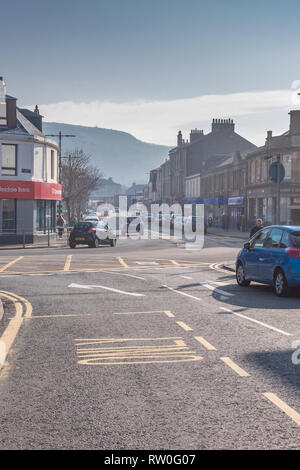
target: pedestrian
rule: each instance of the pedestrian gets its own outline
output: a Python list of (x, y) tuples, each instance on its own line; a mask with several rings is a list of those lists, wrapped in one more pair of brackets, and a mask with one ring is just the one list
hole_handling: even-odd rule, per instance
[(70, 227), (74, 227), (76, 225), (77, 221), (77, 217), (75, 215), (70, 223)]
[(65, 221), (61, 213), (58, 217), (57, 221), (57, 225), (59, 238), (63, 238), (62, 237), (64, 230)]
[(251, 229), (249, 238), (253, 238), (251, 237), (257, 232), (263, 227), (263, 223), (262, 219), (258, 218), (256, 221), (256, 225)]

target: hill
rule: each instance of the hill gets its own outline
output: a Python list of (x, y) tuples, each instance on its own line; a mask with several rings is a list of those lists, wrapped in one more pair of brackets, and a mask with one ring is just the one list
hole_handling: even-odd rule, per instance
[(130, 134), (125, 132), (101, 128), (81, 126), (50, 122), (43, 122), (43, 132), (46, 134), (56, 134), (60, 131), (64, 134), (75, 134), (76, 138), (66, 138), (62, 140), (62, 153), (71, 151), (75, 148), (82, 148), (86, 154), (90, 155), (91, 159), (91, 164), (97, 167), (102, 171), (105, 178), (112, 177), (115, 181), (129, 186), (132, 182), (141, 183), (147, 183), (149, 176), (147, 173), (152, 169), (160, 166), (167, 156), (170, 148), (165, 146), (146, 143), (137, 139)]

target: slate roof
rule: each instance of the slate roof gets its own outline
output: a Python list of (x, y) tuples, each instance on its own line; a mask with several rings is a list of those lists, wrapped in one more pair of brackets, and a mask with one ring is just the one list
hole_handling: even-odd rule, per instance
[(18, 107), (16, 111), (17, 115), (17, 127), (13, 129), (9, 129), (6, 127), (0, 127), (0, 133), (1, 135), (5, 134), (12, 135), (19, 135), (44, 136), (44, 134), (27, 119), (22, 112), (23, 110), (19, 108)]

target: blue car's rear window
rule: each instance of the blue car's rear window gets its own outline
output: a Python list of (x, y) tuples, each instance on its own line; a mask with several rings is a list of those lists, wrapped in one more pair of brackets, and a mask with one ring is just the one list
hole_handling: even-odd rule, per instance
[(293, 232), (289, 235), (291, 235), (291, 238), (292, 246), (300, 247), (300, 232)]

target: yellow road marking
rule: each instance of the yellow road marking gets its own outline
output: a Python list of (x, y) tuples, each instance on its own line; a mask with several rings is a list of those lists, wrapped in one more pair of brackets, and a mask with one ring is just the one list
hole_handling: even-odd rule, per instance
[(0, 268), (0, 272), (2, 272), (6, 270), (8, 268), (16, 263), (23, 258), (25, 257), (23, 256), (21, 256), (8, 263)]
[(181, 266), (180, 265), (177, 261), (173, 260), (170, 260), (171, 263), (177, 266)]
[[(32, 312), (32, 307), (30, 303), (25, 299), (10, 292), (0, 291), (0, 296), (4, 297), (12, 301), (15, 305), (16, 313), (14, 317), (10, 321), (8, 325), (0, 338), (0, 342), (4, 343), (4, 350), (5, 356), (0, 364), (0, 370), (4, 364), (4, 360), (8, 353), (16, 337), (24, 318), (27, 316), (28, 318)], [(22, 302), (26, 308), (24, 317), (22, 315), (23, 311)]]
[(93, 314), (67, 314), (65, 315), (40, 315), (32, 316), (29, 318), (33, 319), (40, 318), (46, 319), (44, 318), (58, 318), (71, 317), (86, 316), (90, 316)]
[(180, 326), (186, 331), (193, 331), (192, 328), (187, 325), (184, 322), (180, 321), (175, 322)]
[[(91, 342), (89, 339), (83, 340), (83, 343), (77, 345), (78, 364), (89, 365), (144, 364), (194, 361), (203, 359), (199, 356), (196, 356), (194, 351), (190, 351), (182, 338), (172, 338), (118, 338), (114, 339), (108, 338), (99, 339)], [(115, 343), (133, 341), (140, 343), (142, 340), (147, 341), (170, 340), (169, 344), (134, 344), (130, 346), (113, 346), (107, 347), (103, 346), (97, 347), (98, 344)]]
[(251, 376), (245, 370), (240, 367), (228, 357), (221, 357), (220, 359), (232, 369), (239, 375), (242, 377), (244, 377)]
[(125, 261), (124, 262), (123, 258), (119, 257), (117, 257), (117, 259), (121, 265), (125, 268), (128, 268), (129, 267)]
[(64, 271), (69, 271), (70, 269), (71, 262), (72, 256), (73, 255), (68, 255), (66, 259), (66, 261), (64, 267)]
[(24, 316), (26, 318), (31, 317), (32, 313), (32, 306), (30, 302), (26, 299), (20, 296), (10, 292), (6, 291), (0, 290), (0, 296), (2, 295), (8, 297), (6, 296), (11, 296), (13, 301), (15, 301), (15, 299), (17, 299), (21, 302), (24, 303), (26, 308)]
[(215, 350), (217, 349), (202, 337), (198, 336), (196, 336), (195, 339), (203, 345), (206, 349), (211, 350)]
[(264, 396), (268, 399), (280, 409), (293, 420), (296, 424), (300, 425), (300, 414), (292, 408), (279, 398), (276, 394), (272, 393), (263, 393)]
[(174, 318), (174, 314), (170, 311), (164, 311), (164, 312), (168, 317), (173, 318)]

